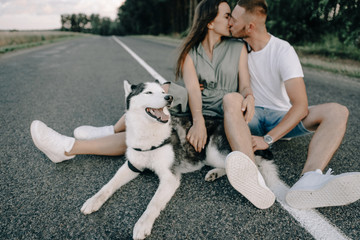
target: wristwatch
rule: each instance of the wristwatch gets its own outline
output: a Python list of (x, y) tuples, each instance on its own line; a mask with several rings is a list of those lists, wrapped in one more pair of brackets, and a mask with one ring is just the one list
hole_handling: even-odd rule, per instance
[(269, 135), (265, 135), (264, 137), (264, 141), (269, 145), (269, 148), (271, 146), (273, 142), (273, 138)]

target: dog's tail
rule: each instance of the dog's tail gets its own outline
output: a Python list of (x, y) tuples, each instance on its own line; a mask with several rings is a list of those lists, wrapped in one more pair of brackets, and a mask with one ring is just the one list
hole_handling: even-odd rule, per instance
[(278, 170), (276, 165), (275, 165), (273, 160), (267, 160), (260, 156), (256, 156), (255, 159), (255, 161), (258, 166), (258, 168), (264, 179), (268, 187), (271, 189), (275, 188), (281, 181), (278, 175)]

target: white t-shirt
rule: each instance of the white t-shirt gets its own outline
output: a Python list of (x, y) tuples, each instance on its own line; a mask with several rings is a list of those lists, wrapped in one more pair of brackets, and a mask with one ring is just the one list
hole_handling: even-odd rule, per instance
[(271, 37), (267, 45), (262, 50), (249, 53), (248, 58), (248, 63), (251, 80), (251, 85), (255, 99), (255, 106), (259, 106), (276, 110), (284, 111), (288, 111), (292, 106), (286, 91), (284, 82), (287, 80), (298, 77), (304, 77), (301, 65), (298, 57), (293, 47), (287, 42), (271, 35)]

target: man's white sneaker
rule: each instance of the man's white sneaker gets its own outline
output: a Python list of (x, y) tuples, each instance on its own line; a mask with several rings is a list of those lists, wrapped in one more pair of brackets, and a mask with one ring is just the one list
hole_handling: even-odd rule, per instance
[(112, 135), (116, 132), (114, 132), (114, 127), (113, 125), (100, 127), (96, 127), (85, 125), (86, 126), (81, 126), (75, 129), (74, 131), (74, 135), (76, 139), (83, 140), (88, 140), (95, 139), (107, 136)]
[(347, 205), (360, 199), (360, 172), (353, 172), (336, 175), (331, 175), (331, 170), (330, 168), (324, 176), (319, 168), (318, 170), (305, 173), (294, 186), (290, 188), (286, 196), (286, 201), (291, 207), (301, 209), (317, 208), (322, 207)]
[(71, 156), (66, 156), (64, 152), (68, 152), (72, 149), (75, 142), (75, 138), (65, 136), (58, 133), (52, 129), (48, 127), (42, 121), (36, 120), (32, 122), (30, 130), (33, 141), (37, 148), (43, 152), (49, 159), (55, 163), (62, 162), (62, 161), (71, 159), (75, 157), (75, 155)]
[(275, 196), (273, 192), (267, 187), (263, 178), (257, 167), (253, 161), (246, 155), (242, 152), (234, 151), (229, 154), (226, 159), (226, 170), (227, 176), (231, 185), (239, 192), (244, 196), (254, 205), (258, 208), (263, 209), (268, 208), (272, 206), (275, 200)]

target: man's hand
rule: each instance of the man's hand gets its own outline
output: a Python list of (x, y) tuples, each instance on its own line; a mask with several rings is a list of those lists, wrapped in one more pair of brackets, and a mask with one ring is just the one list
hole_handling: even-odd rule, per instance
[(269, 148), (269, 145), (265, 142), (263, 137), (257, 136), (252, 136), (252, 139), (253, 151), (260, 150), (264, 150)]
[(197, 152), (201, 152), (204, 148), (207, 140), (207, 133), (205, 123), (195, 122), (194, 122), (192, 127), (190, 128), (186, 138), (189, 142), (195, 149)]
[(242, 105), (242, 111), (245, 115), (245, 120), (248, 124), (251, 121), (254, 115), (255, 111), (255, 101), (254, 96), (250, 94), (243, 100)]

